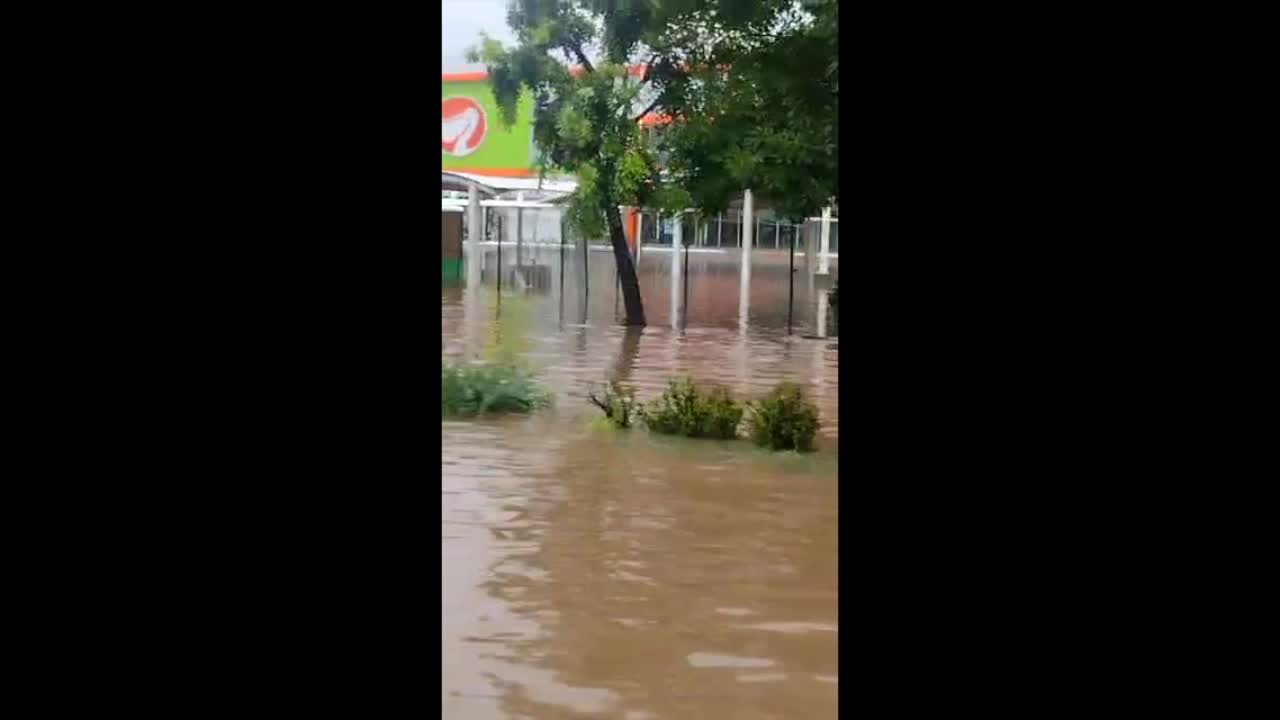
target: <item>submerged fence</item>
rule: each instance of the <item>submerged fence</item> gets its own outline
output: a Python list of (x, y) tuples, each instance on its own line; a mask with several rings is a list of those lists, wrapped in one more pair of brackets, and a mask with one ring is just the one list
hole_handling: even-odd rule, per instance
[[(766, 217), (759, 220), (753, 238), (746, 292), (744, 296), (741, 213), (730, 213), (703, 223), (686, 214), (678, 229), (672, 221), (647, 212), (640, 219), (640, 242), (633, 252), (648, 323), (683, 328), (753, 326), (827, 337), (835, 332), (828, 292), (838, 277), (839, 266), (837, 220), (831, 224), (830, 252), (818, 253), (821, 219), (815, 218), (800, 224), (785, 224)], [(612, 247), (606, 238), (574, 238), (562, 222), (561, 208), (544, 203), (488, 201), (484, 202), (484, 240), (473, 246), (469, 233), (463, 247), (463, 261), (453, 268), (455, 281), (551, 297), (557, 302), (565, 323), (612, 323), (621, 317), (621, 299)]]

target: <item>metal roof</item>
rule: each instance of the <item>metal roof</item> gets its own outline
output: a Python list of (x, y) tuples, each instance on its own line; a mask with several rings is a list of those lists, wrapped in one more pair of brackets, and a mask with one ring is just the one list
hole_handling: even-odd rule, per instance
[(466, 191), (471, 184), (475, 184), (481, 194), (492, 196), (511, 191), (541, 191), (545, 193), (558, 194), (572, 193), (576, 188), (576, 182), (569, 180), (545, 180), (541, 181), (537, 178), (516, 178), (489, 176), (469, 173), (442, 171), (442, 189)]

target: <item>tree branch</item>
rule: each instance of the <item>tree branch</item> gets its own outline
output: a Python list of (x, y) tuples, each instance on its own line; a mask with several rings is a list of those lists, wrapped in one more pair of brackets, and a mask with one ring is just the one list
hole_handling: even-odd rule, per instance
[(641, 76), (640, 81), (641, 84), (648, 82), (650, 73), (656, 61), (659, 59), (660, 55), (655, 53), (646, 64), (644, 71)]
[[(654, 65), (662, 55), (655, 53), (648, 61), (645, 65), (644, 69), (640, 77), (639, 82), (640, 86), (649, 81), (650, 74)], [(661, 95), (659, 95), (652, 103), (631, 122), (638, 122), (655, 108), (660, 103)]]
[(579, 62), (586, 72), (590, 73), (594, 73), (595, 71), (593, 66), (583, 51), (581, 45), (577, 40), (573, 40), (569, 46), (576, 56)]
[(606, 417), (612, 417), (612, 408), (595, 396), (594, 391), (589, 390), (588, 395), (589, 400), (603, 411)]
[(662, 99), (661, 94), (650, 103), (650, 105), (635, 118), (632, 122), (639, 122), (647, 115), (659, 105)]

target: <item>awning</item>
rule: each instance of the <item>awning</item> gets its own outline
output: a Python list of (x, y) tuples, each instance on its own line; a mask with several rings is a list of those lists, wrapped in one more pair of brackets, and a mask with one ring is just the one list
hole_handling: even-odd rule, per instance
[(572, 193), (576, 188), (576, 182), (569, 180), (556, 180), (548, 179), (540, 182), (538, 178), (517, 178), (490, 176), (468, 173), (442, 171), (442, 190), (467, 191), (471, 184), (475, 184), (482, 195), (494, 196), (504, 192), (519, 191), (533, 191), (540, 190), (545, 193), (562, 194)]

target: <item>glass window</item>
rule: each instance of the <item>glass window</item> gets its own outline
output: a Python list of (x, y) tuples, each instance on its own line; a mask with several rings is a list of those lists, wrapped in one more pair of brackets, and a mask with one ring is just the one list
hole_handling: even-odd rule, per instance
[(771, 219), (761, 218), (757, 224), (758, 235), (754, 244), (755, 248), (774, 248), (777, 244), (777, 237), (776, 235), (777, 227)]
[(654, 212), (643, 212), (641, 223), (641, 236), (643, 244), (651, 244), (656, 242), (658, 215)]
[(782, 249), (789, 249), (794, 241), (798, 245), (800, 244), (796, 240), (796, 226), (788, 224), (780, 225), (779, 246)]
[(673, 219), (670, 217), (662, 217), (659, 226), (659, 235), (656, 240), (656, 244), (668, 246), (672, 244), (673, 238)]
[(687, 245), (693, 246), (697, 244), (699, 227), (694, 216), (690, 214), (685, 214), (682, 219), (682, 242)]
[(722, 226), (720, 243), (721, 247), (725, 247), (736, 248), (741, 246), (741, 232), (740, 213), (737, 211), (730, 211), (721, 216)]

